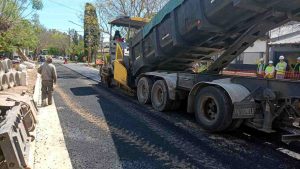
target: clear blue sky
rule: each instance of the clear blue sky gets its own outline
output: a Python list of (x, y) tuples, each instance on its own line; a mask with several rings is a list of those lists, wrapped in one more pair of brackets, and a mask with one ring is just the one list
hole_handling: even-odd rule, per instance
[(69, 28), (77, 30), (81, 34), (83, 34), (83, 30), (80, 26), (76, 26), (68, 21), (72, 21), (80, 25), (84, 25), (83, 24), (80, 18), (82, 15), (84, 11), (84, 6), (86, 2), (90, 2), (93, 0), (43, 0), (44, 8), (40, 11), (38, 12), (40, 16), (40, 21), (42, 25), (49, 29), (56, 29), (60, 31), (67, 32)]

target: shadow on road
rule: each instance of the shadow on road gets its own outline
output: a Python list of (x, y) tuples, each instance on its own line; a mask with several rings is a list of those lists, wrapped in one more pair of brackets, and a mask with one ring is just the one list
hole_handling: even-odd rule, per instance
[(92, 87), (79, 87), (75, 88), (70, 88), (71, 92), (76, 96), (84, 96), (97, 95), (93, 89)]

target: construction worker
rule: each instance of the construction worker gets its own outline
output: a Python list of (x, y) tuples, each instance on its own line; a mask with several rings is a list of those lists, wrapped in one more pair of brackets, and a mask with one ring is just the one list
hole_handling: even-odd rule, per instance
[(67, 64), (68, 62), (68, 61), (67, 57), (64, 57), (64, 64)]
[(207, 70), (207, 63), (205, 62), (201, 62), (198, 68), (197, 73), (201, 73)]
[(266, 67), (265, 72), (265, 78), (270, 79), (274, 78), (275, 72), (275, 67), (273, 65), (273, 61), (269, 61), (269, 65)]
[(38, 73), (41, 74), (42, 84), (42, 105), (43, 107), (47, 106), (46, 98), (47, 100), (48, 98), (48, 105), (51, 105), (52, 103), (52, 99), (53, 87), (55, 83), (56, 85), (57, 76), (56, 69), (54, 65), (52, 63), (52, 57), (50, 56), (48, 56), (45, 63), (41, 66), (38, 69)]
[(264, 73), (264, 71), (266, 66), (264, 62), (264, 60), (265, 59), (261, 58), (258, 64), (257, 69), (257, 77), (259, 77), (263, 78), (264, 76), (265, 71)]
[(76, 65), (78, 62), (78, 56), (76, 54), (74, 58), (75, 60)]
[(297, 60), (297, 62), (293, 70), (294, 71), (294, 75), (295, 79), (300, 80), (300, 57), (298, 57)]
[(199, 66), (200, 68), (199, 63), (197, 63), (193, 65), (193, 71), (194, 73), (198, 73), (199, 68)]
[(276, 65), (276, 79), (284, 79), (285, 77), (286, 70), (287, 68), (287, 64), (284, 60), (285, 58), (284, 56), (280, 56), (279, 58), (280, 62)]

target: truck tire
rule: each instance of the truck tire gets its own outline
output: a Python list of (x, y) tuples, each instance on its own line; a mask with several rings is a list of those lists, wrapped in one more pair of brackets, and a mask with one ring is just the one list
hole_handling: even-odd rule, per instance
[(156, 110), (161, 112), (166, 111), (171, 109), (172, 105), (172, 100), (169, 99), (168, 87), (167, 86), (164, 80), (159, 80), (154, 83), (154, 84), (151, 91), (151, 97), (152, 107)]
[(147, 104), (151, 102), (151, 92), (153, 85), (153, 84), (152, 80), (146, 77), (141, 78), (138, 82), (137, 89), (137, 96), (139, 103), (143, 104)]
[(195, 114), (197, 122), (206, 130), (212, 132), (216, 132), (225, 131), (231, 125), (232, 121), (232, 115), (233, 107), (230, 98), (225, 94), (223, 90), (220, 89), (215, 87), (209, 86), (199, 91), (196, 97), (195, 104), (195, 110), (196, 110)]

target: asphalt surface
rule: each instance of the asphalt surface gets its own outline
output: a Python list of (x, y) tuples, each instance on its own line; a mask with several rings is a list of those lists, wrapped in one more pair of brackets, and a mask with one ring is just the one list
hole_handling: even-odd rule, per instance
[(295, 169), (300, 168), (300, 161), (278, 150), (292, 150), (292, 152), (300, 153), (300, 147), (297, 143), (289, 146), (280, 143), (274, 140), (276, 136), (258, 133), (246, 128), (231, 133), (221, 134), (211, 134), (204, 131), (197, 125), (193, 116), (185, 113), (183, 111), (163, 113), (154, 111), (150, 106), (139, 105), (135, 98), (128, 96), (123, 92), (118, 89), (109, 89), (95, 81), (88, 79), (74, 71), (61, 65), (56, 65), (58, 73), (58, 83), (54, 96), (67, 147), (73, 167), (78, 169), (109, 168), (148, 169), (157, 168), (161, 169), (166, 168), (230, 168), (257, 169), (261, 168), (274, 169), (278, 168)]

